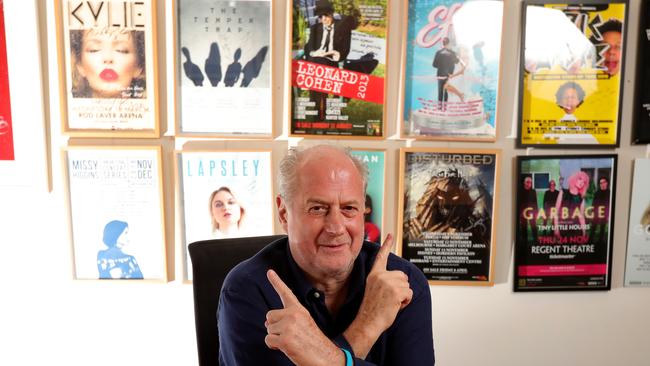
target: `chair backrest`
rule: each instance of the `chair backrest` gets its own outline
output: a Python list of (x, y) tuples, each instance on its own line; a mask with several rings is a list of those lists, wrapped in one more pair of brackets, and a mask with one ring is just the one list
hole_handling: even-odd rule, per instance
[(209, 366), (218, 365), (219, 342), (217, 318), (216, 313), (219, 301), (220, 291), (224, 280), (229, 271), (242, 261), (251, 257), (268, 244), (285, 236), (283, 235), (208, 240), (191, 243), (188, 247), (192, 265), (195, 323), (199, 361), (199, 366)]

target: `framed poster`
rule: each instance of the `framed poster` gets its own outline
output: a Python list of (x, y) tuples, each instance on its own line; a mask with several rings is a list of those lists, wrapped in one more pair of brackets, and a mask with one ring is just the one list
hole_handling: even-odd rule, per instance
[(625, 48), (627, 3), (623, 0), (609, 1), (595, 0), (585, 3), (554, 3), (527, 1), (523, 5), (524, 32), (521, 49), (521, 66), (518, 146), (523, 147), (533, 146), (542, 147), (552, 147), (558, 145), (569, 147), (588, 145), (595, 147), (615, 147), (619, 145), (624, 55)]
[(638, 37), (636, 75), (635, 77), (636, 89), (636, 94), (634, 100), (634, 110), (633, 114), (634, 122), (633, 137), (632, 139), (634, 143), (650, 143), (650, 72), (649, 68), (650, 62), (650, 7), (646, 1), (641, 1), (639, 15), (639, 30)]
[(612, 253), (614, 200), (616, 188), (617, 155), (560, 155), (556, 156), (517, 156), (516, 195), (516, 231), (514, 277), (514, 291), (553, 290), (609, 290), (611, 282), (611, 257)]
[(351, 151), (352, 155), (356, 157), (365, 163), (368, 169), (368, 182), (366, 190), (364, 218), (364, 232), (365, 240), (377, 243), (383, 242), (382, 233), (382, 229), (384, 226), (385, 164), (385, 150), (357, 150), (355, 149)]
[(408, 19), (404, 45), (405, 53), (404, 78), (405, 82), (402, 133), (409, 138), (423, 139), (496, 140), (496, 116), (503, 17), (503, 2), (491, 0), (409, 0), (406, 4)]
[(401, 148), (400, 153), (398, 223), (398, 254), (420, 268), (432, 284), (469, 285), (493, 285), (493, 259), (496, 242), (495, 238), (496, 212), (495, 194), (498, 190), (498, 177), (500, 150), (462, 150), (427, 148)]
[(46, 137), (45, 110), (43, 96), (42, 71), (37, 3), (35, 0), (23, 1), (0, 1), (0, 187), (34, 187), (50, 189), (50, 176), (48, 166), (48, 142)]
[(229, 151), (195, 151), (177, 152), (178, 185), (181, 196), (180, 205), (182, 214), (186, 279), (191, 280), (191, 262), (187, 250), (189, 244), (202, 240), (251, 236), (273, 235), (273, 214), (275, 207), (273, 192), (271, 158), (271, 151)]
[(223, 136), (249, 138), (271, 138), (273, 133), (272, 112), (273, 105), (272, 82), (272, 16), (273, 0), (175, 0), (176, 4), (176, 85), (178, 112), (177, 134), (187, 136)]
[(634, 162), (634, 170), (633, 183), (630, 207), (627, 249), (625, 272), (625, 286), (638, 287), (650, 287), (650, 192), (647, 188), (647, 183), (650, 179), (650, 159), (636, 159)]
[(77, 0), (57, 0), (58, 32), (62, 111), (62, 132), (68, 135), (79, 137), (145, 137), (156, 138), (160, 136), (157, 105), (158, 93), (156, 50), (155, 0), (107, 0), (94, 2)]
[(387, 51), (388, 0), (293, 0), (292, 4), (291, 73), (291, 86), (289, 99), (291, 103), (290, 135), (304, 137), (313, 136), (382, 138), (385, 133), (385, 83)]
[(79, 147), (67, 147), (64, 152), (64, 164), (70, 217), (75, 279), (138, 279), (167, 281), (166, 248), (160, 147), (83, 146)]

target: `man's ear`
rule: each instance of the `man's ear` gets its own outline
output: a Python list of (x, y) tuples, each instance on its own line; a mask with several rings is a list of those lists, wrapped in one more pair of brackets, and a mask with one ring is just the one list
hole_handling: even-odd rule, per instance
[(279, 195), (277, 195), (276, 198), (276, 204), (278, 211), (278, 215), (280, 223), (284, 230), (286, 234), (287, 231), (287, 209), (285, 200)]

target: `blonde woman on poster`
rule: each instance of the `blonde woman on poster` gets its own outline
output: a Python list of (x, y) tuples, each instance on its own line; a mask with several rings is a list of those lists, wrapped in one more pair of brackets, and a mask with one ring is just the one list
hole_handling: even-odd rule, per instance
[(222, 186), (210, 195), (210, 210), (213, 239), (231, 238), (244, 236), (242, 228), (246, 215), (246, 211), (241, 202), (236, 197), (228, 186)]

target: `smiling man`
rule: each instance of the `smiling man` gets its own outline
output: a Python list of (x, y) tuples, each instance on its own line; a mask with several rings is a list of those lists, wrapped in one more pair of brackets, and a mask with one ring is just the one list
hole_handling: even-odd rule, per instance
[(276, 199), (280, 221), (289, 237), (271, 244), (255, 256), (237, 266), (227, 277), (223, 287), (218, 311), (221, 365), (346, 365), (434, 365), (430, 290), (424, 275), (412, 264), (390, 253), (393, 239), (390, 233), (381, 247), (364, 241), (364, 213), (367, 168), (347, 152), (334, 146), (321, 145), (302, 150), (291, 150), (280, 166), (279, 187), (280, 193)]

